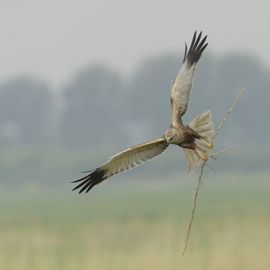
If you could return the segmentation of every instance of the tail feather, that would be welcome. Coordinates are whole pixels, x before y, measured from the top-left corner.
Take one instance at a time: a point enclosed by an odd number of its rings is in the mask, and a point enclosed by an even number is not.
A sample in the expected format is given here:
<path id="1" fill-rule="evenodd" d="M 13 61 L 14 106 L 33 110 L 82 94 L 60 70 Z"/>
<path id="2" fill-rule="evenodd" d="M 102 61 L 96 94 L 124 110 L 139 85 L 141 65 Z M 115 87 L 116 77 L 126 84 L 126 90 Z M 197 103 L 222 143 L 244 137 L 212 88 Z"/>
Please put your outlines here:
<path id="1" fill-rule="evenodd" d="M 209 154 L 210 150 L 212 147 L 214 132 L 214 127 L 212 119 L 212 113 L 209 111 L 202 113 L 193 119 L 189 125 L 189 127 L 196 131 L 202 138 L 200 139 L 196 139 L 195 142 L 196 147 L 195 150 L 189 149 L 184 148 L 184 151 L 188 166 L 188 173 L 194 170 L 196 166 L 201 166 L 204 161 L 208 159 Z"/>

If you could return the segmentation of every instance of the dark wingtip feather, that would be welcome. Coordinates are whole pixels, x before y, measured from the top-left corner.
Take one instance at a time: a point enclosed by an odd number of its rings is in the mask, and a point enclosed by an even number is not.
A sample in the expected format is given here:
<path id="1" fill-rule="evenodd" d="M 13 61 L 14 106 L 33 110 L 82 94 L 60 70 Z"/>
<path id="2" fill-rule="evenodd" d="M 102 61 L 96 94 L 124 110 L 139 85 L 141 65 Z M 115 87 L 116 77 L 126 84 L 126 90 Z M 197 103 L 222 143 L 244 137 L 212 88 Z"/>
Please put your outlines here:
<path id="1" fill-rule="evenodd" d="M 184 54 L 183 63 L 186 59 L 187 53 L 187 43 L 185 41 L 185 50 Z"/>
<path id="2" fill-rule="evenodd" d="M 74 191 L 78 189 L 79 189 L 79 193 L 81 193 L 85 191 L 86 193 L 90 191 L 93 187 L 101 182 L 105 179 L 106 170 L 104 170 L 100 168 L 97 169 L 89 172 L 89 174 L 77 180 L 71 182 L 74 183 L 80 183 L 74 187 L 73 190 Z"/>
<path id="3" fill-rule="evenodd" d="M 197 63 L 199 60 L 203 51 L 204 51 L 208 44 L 209 43 L 206 43 L 207 36 L 204 36 L 202 40 L 202 30 L 197 37 L 197 31 L 195 31 L 195 32 L 192 39 L 188 52 L 187 53 L 187 49 L 185 47 L 185 52 L 183 62 L 187 61 L 187 64 L 190 66 Z"/>

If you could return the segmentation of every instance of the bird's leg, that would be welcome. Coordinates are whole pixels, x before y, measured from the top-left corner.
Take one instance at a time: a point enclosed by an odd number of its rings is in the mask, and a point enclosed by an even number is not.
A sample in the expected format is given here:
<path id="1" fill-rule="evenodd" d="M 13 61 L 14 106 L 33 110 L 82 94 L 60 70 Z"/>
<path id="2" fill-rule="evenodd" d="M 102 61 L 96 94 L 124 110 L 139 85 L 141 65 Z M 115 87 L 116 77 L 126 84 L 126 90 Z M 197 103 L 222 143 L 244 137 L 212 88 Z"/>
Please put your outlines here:
<path id="1" fill-rule="evenodd" d="M 208 160 L 208 159 L 207 155 L 203 154 L 203 152 L 198 150 L 200 150 L 200 147 L 193 142 L 186 142 L 181 144 L 181 147 L 189 149 L 194 150 L 194 154 L 201 160 L 205 161 Z"/>
<path id="2" fill-rule="evenodd" d="M 194 143 L 195 142 L 185 142 L 179 145 L 181 146 L 181 147 L 193 150 L 195 150 L 196 146 Z"/>
<path id="3" fill-rule="evenodd" d="M 208 157 L 204 154 L 203 154 L 199 151 L 196 149 L 195 150 L 195 154 L 197 155 L 200 160 L 207 161 L 208 159 Z"/>
<path id="4" fill-rule="evenodd" d="M 209 149 L 213 149 L 214 145 L 213 147 L 213 144 L 208 141 L 202 136 L 199 133 L 192 129 L 188 126 L 186 126 L 189 133 L 193 138 L 194 140 L 197 139 L 203 141 L 207 148 Z M 196 147 L 197 146 L 195 146 L 194 151 Z"/>
<path id="5" fill-rule="evenodd" d="M 213 144 L 208 142 L 202 135 L 200 139 L 206 144 L 206 145 L 208 149 L 213 149 L 214 147 L 214 145 Z"/>

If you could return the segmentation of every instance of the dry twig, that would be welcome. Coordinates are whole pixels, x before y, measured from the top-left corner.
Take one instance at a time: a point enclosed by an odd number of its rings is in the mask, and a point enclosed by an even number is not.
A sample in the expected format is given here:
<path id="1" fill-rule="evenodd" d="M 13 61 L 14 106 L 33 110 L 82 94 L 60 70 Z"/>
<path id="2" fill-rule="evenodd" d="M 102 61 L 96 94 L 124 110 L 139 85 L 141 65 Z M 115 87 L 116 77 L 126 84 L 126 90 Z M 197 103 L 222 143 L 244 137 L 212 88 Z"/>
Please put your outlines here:
<path id="1" fill-rule="evenodd" d="M 198 179 L 197 187 L 196 188 L 193 202 L 193 206 L 189 223 L 188 228 L 186 234 L 184 246 L 182 253 L 182 255 L 184 255 L 187 249 L 189 241 L 191 231 L 195 215 L 195 211 L 196 211 L 198 197 L 199 193 L 199 189 L 201 188 L 202 184 L 202 180 L 204 169 L 207 164 L 207 161 L 204 161 L 202 165 L 201 164 L 200 173 Z M 224 126 L 230 115 L 235 108 L 239 102 L 241 97 L 245 90 L 246 89 L 242 89 L 239 94 L 236 98 L 232 105 L 229 109 L 225 114 L 223 118 L 220 122 L 218 126 L 215 131 L 215 133 L 213 137 L 213 145 L 215 139 L 219 133 L 220 131 Z M 218 156 L 232 149 L 224 149 L 226 150 L 219 151 L 211 155 L 210 155 L 213 159 L 217 159 Z"/>

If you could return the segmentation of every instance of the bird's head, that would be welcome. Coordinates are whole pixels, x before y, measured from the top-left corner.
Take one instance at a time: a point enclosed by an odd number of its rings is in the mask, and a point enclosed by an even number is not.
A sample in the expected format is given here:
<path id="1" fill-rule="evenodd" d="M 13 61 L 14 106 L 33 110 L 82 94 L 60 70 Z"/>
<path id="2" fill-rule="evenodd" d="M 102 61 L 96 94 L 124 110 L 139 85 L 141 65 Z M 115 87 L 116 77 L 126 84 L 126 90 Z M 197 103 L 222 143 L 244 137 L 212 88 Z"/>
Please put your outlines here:
<path id="1" fill-rule="evenodd" d="M 169 127 L 171 128 L 167 129 L 164 135 L 166 140 L 169 144 L 178 144 L 180 139 L 180 137 L 179 130 L 173 127 Z"/>

